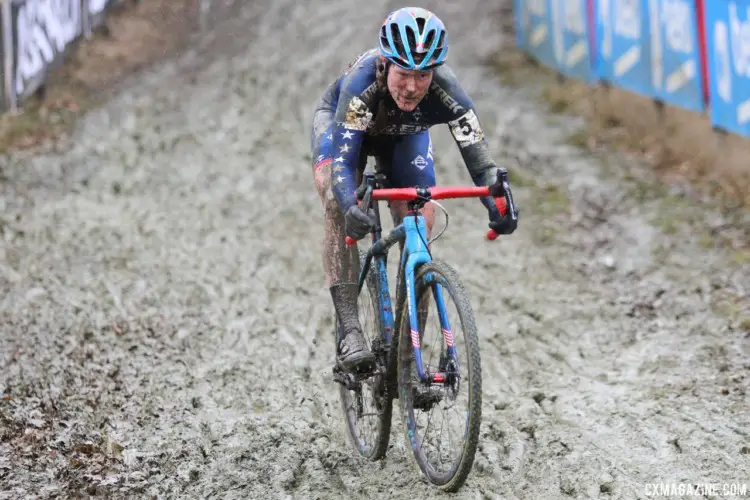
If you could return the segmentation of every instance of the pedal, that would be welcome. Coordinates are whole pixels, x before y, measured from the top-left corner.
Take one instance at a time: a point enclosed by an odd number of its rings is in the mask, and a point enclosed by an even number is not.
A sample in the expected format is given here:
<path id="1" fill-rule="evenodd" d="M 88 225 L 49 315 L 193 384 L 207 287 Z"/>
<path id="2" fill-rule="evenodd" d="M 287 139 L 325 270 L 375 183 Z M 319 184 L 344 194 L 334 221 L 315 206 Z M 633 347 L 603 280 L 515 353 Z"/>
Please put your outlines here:
<path id="1" fill-rule="evenodd" d="M 343 373 L 338 372 L 334 366 L 333 373 L 333 378 L 334 382 L 341 384 L 348 388 L 349 383 L 349 379 L 347 375 Z"/>
<path id="2" fill-rule="evenodd" d="M 353 377 L 353 375 L 344 370 L 338 363 L 332 368 L 333 374 L 333 378 L 334 382 L 342 385 L 351 391 L 357 391 L 361 390 L 361 386 L 360 382 Z"/>

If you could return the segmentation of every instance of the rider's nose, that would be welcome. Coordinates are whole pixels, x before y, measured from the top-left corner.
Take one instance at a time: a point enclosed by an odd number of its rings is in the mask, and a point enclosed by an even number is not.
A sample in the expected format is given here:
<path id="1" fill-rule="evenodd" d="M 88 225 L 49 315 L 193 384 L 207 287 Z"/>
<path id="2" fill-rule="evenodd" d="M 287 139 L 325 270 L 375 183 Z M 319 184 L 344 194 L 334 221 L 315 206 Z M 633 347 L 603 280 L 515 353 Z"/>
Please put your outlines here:
<path id="1" fill-rule="evenodd" d="M 410 93 L 412 93 L 416 91 L 416 84 L 414 80 L 410 78 L 408 79 L 407 79 L 405 84 L 406 90 Z"/>

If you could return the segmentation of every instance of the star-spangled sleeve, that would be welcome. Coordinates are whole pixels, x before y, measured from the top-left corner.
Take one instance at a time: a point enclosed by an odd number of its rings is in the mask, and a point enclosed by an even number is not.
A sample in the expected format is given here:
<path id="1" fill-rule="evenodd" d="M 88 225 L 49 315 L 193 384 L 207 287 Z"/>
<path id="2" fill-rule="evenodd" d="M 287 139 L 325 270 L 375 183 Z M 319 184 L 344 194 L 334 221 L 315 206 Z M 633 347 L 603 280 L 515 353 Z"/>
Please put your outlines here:
<path id="1" fill-rule="evenodd" d="M 332 141 L 334 157 L 331 172 L 331 184 L 334 195 L 343 213 L 356 202 L 355 193 L 356 188 L 355 179 L 361 147 L 369 124 L 373 116 L 371 107 L 375 92 L 375 73 L 370 64 L 362 64 L 353 66 L 349 73 L 342 79 L 340 92 L 332 134 Z"/>

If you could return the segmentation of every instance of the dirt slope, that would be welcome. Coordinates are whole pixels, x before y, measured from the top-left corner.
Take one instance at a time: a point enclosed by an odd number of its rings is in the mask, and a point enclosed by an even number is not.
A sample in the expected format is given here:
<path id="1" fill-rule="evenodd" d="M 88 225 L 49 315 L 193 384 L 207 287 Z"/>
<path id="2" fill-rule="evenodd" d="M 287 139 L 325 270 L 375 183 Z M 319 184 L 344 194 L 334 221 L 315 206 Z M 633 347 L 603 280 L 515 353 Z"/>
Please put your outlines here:
<path id="1" fill-rule="evenodd" d="M 439 498 L 421 478 L 396 426 L 388 459 L 374 466 L 358 460 L 348 448 L 330 369 L 332 360 L 331 309 L 321 264 L 322 214 L 309 167 L 309 124 L 313 104 L 330 79 L 361 49 L 373 45 L 378 25 L 395 2 L 375 2 L 260 0 L 231 7 L 229 19 L 182 57 L 143 75 L 107 106 L 86 116 L 66 153 L 38 156 L 23 152 L 3 160 L 0 235 L 0 499 L 99 494 L 112 498 Z M 567 144 L 581 123 L 573 118 L 549 115 L 524 89 L 508 89 L 480 62 L 500 44 L 492 2 L 430 2 L 453 31 L 450 60 L 476 102 L 498 160 L 514 170 L 522 225 L 514 235 L 493 243 L 482 242 L 486 217 L 478 202 L 447 202 L 452 223 L 434 251 L 458 269 L 474 301 L 481 338 L 484 390 L 482 441 L 474 472 L 457 498 L 644 498 L 644 484 L 658 482 L 749 482 L 750 262 L 746 254 L 711 244 L 711 228 L 722 227 L 721 215 L 701 212 L 677 195 L 648 189 L 635 181 L 642 169 L 637 160 L 611 155 L 596 158 Z M 447 129 L 434 129 L 439 180 L 447 185 L 470 182 Z"/>

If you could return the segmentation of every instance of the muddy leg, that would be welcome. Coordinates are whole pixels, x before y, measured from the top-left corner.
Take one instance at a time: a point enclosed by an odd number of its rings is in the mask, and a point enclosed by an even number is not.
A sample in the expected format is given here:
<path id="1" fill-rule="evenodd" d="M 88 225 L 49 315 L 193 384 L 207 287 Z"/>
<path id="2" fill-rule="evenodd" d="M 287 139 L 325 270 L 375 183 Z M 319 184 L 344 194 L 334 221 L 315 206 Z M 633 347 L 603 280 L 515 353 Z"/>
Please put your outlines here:
<path id="1" fill-rule="evenodd" d="M 346 370 L 373 363 L 374 358 L 366 343 L 359 320 L 357 300 L 358 294 L 357 281 L 360 268 L 359 255 L 357 246 L 347 247 L 345 243 L 344 217 L 330 188 L 330 163 L 318 167 L 315 172 L 315 182 L 324 210 L 323 266 L 335 310 L 342 327 L 342 340 L 338 347 L 340 353 L 339 360 Z"/>

